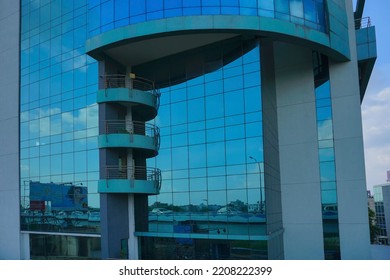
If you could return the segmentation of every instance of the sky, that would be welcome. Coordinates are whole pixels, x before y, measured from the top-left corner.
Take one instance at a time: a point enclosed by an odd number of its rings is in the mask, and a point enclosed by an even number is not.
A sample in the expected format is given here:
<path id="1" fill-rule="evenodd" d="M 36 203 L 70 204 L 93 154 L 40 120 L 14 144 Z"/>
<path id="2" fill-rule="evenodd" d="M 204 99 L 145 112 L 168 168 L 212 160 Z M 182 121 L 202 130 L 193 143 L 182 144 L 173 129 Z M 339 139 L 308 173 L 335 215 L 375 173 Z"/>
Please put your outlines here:
<path id="1" fill-rule="evenodd" d="M 372 190 L 373 185 L 385 183 L 387 179 L 386 171 L 390 169 L 390 35 L 389 37 L 390 19 L 389 15 L 390 9 L 390 0 L 366 0 L 363 17 L 370 17 L 372 25 L 376 27 L 377 59 L 374 68 L 362 105 L 362 116 L 365 157 L 366 173 L 367 189 Z"/>

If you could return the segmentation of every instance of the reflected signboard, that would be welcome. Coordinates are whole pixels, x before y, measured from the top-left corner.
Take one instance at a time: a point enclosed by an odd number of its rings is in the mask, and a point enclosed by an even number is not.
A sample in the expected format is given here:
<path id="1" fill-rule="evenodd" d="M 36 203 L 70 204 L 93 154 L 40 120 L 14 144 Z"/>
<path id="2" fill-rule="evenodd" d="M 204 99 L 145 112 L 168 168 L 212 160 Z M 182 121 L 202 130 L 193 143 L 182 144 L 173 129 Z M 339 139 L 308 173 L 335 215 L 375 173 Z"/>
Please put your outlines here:
<path id="1" fill-rule="evenodd" d="M 69 183 L 46 183 L 36 182 L 30 181 L 29 185 L 30 187 L 30 192 L 29 196 L 30 200 L 30 207 L 36 205 L 45 205 L 49 206 L 51 210 L 61 211 L 84 210 L 88 209 L 88 196 L 87 187 L 81 186 L 77 186 L 73 184 Z"/>

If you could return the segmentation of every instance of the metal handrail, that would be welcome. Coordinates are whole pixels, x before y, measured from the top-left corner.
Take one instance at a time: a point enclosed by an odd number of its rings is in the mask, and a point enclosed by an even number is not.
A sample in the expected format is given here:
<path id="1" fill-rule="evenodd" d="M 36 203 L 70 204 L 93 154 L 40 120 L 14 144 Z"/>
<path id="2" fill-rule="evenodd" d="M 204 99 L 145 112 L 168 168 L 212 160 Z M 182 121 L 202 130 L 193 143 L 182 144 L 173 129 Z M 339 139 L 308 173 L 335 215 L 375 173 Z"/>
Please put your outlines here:
<path id="1" fill-rule="evenodd" d="M 140 77 L 136 76 L 133 77 L 129 75 L 129 76 L 122 74 L 107 74 L 100 77 L 100 87 L 105 89 L 110 88 L 125 88 L 136 89 L 140 90 L 154 93 L 158 93 L 158 89 L 156 89 L 154 82 L 145 78 Z"/>
<path id="2" fill-rule="evenodd" d="M 371 26 L 371 21 L 370 17 L 363 17 L 365 18 L 355 19 L 355 30 L 356 30 L 369 27 Z"/>
<path id="3" fill-rule="evenodd" d="M 115 120 L 105 120 L 105 134 L 119 134 L 140 135 L 145 136 L 153 138 L 153 143 L 155 146 L 155 150 L 159 150 L 160 146 L 160 129 L 156 126 L 152 124 L 137 121 Z"/>
<path id="4" fill-rule="evenodd" d="M 108 134 L 134 134 L 139 135 L 148 136 L 153 138 L 159 136 L 160 132 L 158 127 L 152 124 L 137 121 L 115 120 L 106 120 L 105 123 L 105 133 Z"/>
<path id="5" fill-rule="evenodd" d="M 152 81 L 145 78 L 140 77 L 131 75 L 117 74 L 107 74 L 103 76 L 100 76 L 99 83 L 99 88 L 102 89 L 121 88 L 136 89 L 142 91 L 151 93 L 154 97 L 154 106 L 158 111 L 160 104 L 160 98 L 161 94 L 159 89 L 155 87 L 155 83 Z"/>
<path id="6" fill-rule="evenodd" d="M 141 166 L 105 166 L 106 173 L 104 179 L 125 179 L 136 180 L 157 181 L 161 181 L 161 170 L 157 168 L 152 168 Z"/>

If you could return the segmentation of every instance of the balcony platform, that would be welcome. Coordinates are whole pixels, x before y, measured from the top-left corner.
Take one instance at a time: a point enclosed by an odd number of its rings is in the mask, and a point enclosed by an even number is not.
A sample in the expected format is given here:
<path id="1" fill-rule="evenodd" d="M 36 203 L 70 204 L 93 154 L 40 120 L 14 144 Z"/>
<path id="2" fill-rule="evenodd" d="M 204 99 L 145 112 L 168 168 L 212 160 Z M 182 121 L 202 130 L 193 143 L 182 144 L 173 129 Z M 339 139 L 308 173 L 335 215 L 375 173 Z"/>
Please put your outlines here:
<path id="1" fill-rule="evenodd" d="M 161 185 L 159 181 L 146 180 L 116 179 L 104 179 L 98 181 L 98 193 L 115 193 L 142 194 L 155 195 L 159 194 Z"/>

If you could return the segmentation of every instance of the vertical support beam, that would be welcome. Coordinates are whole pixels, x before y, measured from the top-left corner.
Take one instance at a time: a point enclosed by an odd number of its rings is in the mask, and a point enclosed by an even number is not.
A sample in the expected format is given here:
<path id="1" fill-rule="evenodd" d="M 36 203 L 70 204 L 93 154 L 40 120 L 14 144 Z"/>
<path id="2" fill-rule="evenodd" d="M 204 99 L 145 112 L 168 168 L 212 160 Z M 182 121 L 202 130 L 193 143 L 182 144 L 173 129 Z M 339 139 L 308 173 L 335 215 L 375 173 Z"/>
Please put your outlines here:
<path id="1" fill-rule="evenodd" d="M 135 196 L 134 194 L 129 194 L 128 197 L 128 209 L 129 225 L 129 229 L 128 250 L 128 258 L 132 260 L 136 260 L 139 258 L 138 253 L 138 238 L 134 235 L 135 229 L 135 198 L 134 200 Z"/>
<path id="2" fill-rule="evenodd" d="M 127 168 L 128 175 L 127 173 L 127 178 L 134 178 L 135 174 L 134 164 L 133 151 L 132 149 L 127 149 Z M 134 131 L 133 121 L 132 114 L 132 107 L 130 106 L 127 107 L 127 112 L 125 118 L 126 126 L 126 130 L 132 133 L 129 134 L 130 140 L 131 142 L 132 140 L 132 139 Z"/>
<path id="3" fill-rule="evenodd" d="M 110 194 L 100 193 L 101 213 L 101 253 L 102 259 L 116 259 L 123 258 L 121 250 L 121 245 L 123 244 L 123 240 L 127 240 L 129 236 L 128 200 L 127 195 L 119 194 Z"/>
<path id="4" fill-rule="evenodd" d="M 316 115 L 314 88 L 314 78 L 312 62 L 312 50 L 285 43 L 275 42 L 274 47 L 276 91 L 278 119 L 278 125 L 282 203 L 283 214 L 285 259 L 324 259 L 323 236 L 318 150 Z"/>
<path id="5" fill-rule="evenodd" d="M 332 101 L 333 124 L 335 147 L 335 161 L 336 169 L 340 238 L 341 259 L 371 259 L 368 217 L 368 212 L 364 158 L 363 136 L 362 129 L 359 85 L 357 63 L 355 35 L 352 7 L 351 1 L 346 1 L 347 10 L 349 19 L 349 40 L 351 52 L 351 61 L 342 63 L 330 63 L 329 67 Z"/>
<path id="6" fill-rule="evenodd" d="M 0 259 L 21 259 L 20 220 L 20 200 L 19 147 L 19 89 L 20 71 L 19 67 L 20 47 L 20 1 L 5 0 L 1 1 L 0 20 L 0 38 L 2 38 L 0 46 L 0 60 L 1 64 L 0 71 L 0 162 L 1 169 L 0 174 L 0 203 L 1 207 L 0 218 Z"/>
<path id="7" fill-rule="evenodd" d="M 26 260 L 30 260 L 31 257 L 30 252 L 30 234 L 28 233 L 21 233 L 20 237 L 21 241 L 21 258 L 19 259 Z"/>
<path id="8" fill-rule="evenodd" d="M 266 198 L 267 230 L 267 234 L 272 236 L 276 232 L 280 232 L 280 234 L 269 239 L 268 244 L 268 255 L 269 259 L 283 259 L 283 230 L 281 196 L 280 173 L 278 129 L 277 106 L 275 76 L 274 45 L 272 39 L 260 39 L 261 75 L 261 93 L 262 101 L 263 123 L 263 139 L 264 161 L 264 181 Z"/>

